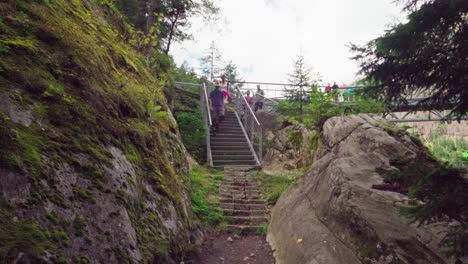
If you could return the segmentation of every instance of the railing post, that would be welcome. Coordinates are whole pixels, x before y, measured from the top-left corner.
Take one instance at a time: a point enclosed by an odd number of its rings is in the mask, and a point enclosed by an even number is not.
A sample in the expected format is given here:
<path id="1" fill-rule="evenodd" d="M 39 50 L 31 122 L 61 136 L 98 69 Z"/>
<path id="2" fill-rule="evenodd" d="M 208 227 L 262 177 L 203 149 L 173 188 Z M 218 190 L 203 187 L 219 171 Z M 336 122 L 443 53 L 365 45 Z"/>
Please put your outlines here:
<path id="1" fill-rule="evenodd" d="M 261 164 L 262 161 L 263 147 L 262 148 L 263 144 L 263 135 L 262 128 L 260 125 L 259 130 L 260 135 L 259 142 L 259 154 L 258 158 Z"/>

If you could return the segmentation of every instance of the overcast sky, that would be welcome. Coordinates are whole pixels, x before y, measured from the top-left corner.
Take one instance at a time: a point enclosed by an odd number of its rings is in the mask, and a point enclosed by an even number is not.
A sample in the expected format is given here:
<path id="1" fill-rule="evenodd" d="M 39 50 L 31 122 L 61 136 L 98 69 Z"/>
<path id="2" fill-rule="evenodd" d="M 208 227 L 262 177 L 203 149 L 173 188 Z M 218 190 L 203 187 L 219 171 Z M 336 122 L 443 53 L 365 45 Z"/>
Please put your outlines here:
<path id="1" fill-rule="evenodd" d="M 171 52 L 177 64 L 187 61 L 195 69 L 200 68 L 199 58 L 203 56 L 210 44 L 214 40 L 226 61 L 232 60 L 238 67 L 240 75 L 247 81 L 268 82 L 287 82 L 287 74 L 292 71 L 294 58 L 302 50 L 308 64 L 323 77 L 323 82 L 351 83 L 355 80 L 358 69 L 356 62 L 349 59 L 352 55 L 347 45 L 351 43 L 362 44 L 381 35 L 390 24 L 405 20 L 400 6 L 395 5 L 394 0 L 222 0 L 217 2 L 220 7 L 223 18 L 216 25 L 208 26 L 199 19 L 193 20 L 191 31 L 194 37 L 194 41 L 187 41 L 174 45 Z"/>

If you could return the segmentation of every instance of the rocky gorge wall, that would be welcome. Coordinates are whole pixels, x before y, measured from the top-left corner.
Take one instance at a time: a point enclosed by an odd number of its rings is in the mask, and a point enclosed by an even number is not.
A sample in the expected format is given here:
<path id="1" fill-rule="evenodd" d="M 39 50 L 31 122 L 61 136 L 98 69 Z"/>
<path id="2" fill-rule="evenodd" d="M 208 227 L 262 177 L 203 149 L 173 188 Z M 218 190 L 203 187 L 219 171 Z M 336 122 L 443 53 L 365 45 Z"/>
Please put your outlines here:
<path id="1" fill-rule="evenodd" d="M 277 263 L 406 263 L 447 263 L 438 253 L 440 249 L 438 245 L 442 238 L 439 232 L 445 227 L 435 226 L 421 226 L 409 225 L 407 219 L 400 215 L 400 206 L 409 206 L 409 199 L 405 195 L 395 192 L 377 190 L 372 187 L 381 184 L 383 180 L 376 170 L 380 168 L 387 169 L 392 168 L 394 162 L 408 163 L 424 155 L 426 150 L 405 133 L 392 133 L 392 126 L 379 116 L 359 115 L 357 116 L 333 117 L 326 122 L 323 128 L 323 145 L 317 152 L 314 162 L 308 171 L 282 195 L 273 209 L 267 239 L 274 249 Z"/>
<path id="2" fill-rule="evenodd" d="M 144 59 L 128 44 L 133 37 L 121 15 L 108 1 L 71 1 L 65 0 L 43 1 L 15 1 L 0 2 L 0 258 L 2 263 L 177 263 L 196 248 L 198 228 L 190 206 L 188 164 L 175 121 L 172 116 L 161 91 L 168 77 L 162 69 L 156 73 L 149 71 Z"/>

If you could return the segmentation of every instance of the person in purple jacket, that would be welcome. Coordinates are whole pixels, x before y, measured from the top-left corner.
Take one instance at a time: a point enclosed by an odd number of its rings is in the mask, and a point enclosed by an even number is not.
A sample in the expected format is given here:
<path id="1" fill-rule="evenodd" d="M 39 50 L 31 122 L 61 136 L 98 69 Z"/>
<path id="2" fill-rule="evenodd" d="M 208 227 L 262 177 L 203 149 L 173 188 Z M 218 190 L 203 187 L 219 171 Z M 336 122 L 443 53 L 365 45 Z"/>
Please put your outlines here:
<path id="1" fill-rule="evenodd" d="M 221 119 L 224 115 L 224 96 L 223 91 L 221 91 L 219 82 L 215 80 L 214 84 L 215 88 L 210 94 L 209 98 L 210 108 L 212 115 L 212 124 L 213 122 L 212 129 L 213 133 L 215 133 L 219 131 L 219 124 Z"/>

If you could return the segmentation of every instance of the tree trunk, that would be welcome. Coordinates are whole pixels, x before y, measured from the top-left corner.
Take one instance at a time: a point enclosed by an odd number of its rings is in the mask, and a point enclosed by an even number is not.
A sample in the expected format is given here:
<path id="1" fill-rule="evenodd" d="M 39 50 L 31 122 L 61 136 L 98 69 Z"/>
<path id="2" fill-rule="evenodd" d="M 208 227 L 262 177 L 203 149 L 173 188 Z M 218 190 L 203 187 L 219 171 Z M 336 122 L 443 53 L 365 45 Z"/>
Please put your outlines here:
<path id="1" fill-rule="evenodd" d="M 177 17 L 177 15 L 173 21 L 172 20 L 170 33 L 169 35 L 167 45 L 165 51 L 166 56 L 169 52 L 170 48 L 174 33 L 175 29 L 175 25 L 176 25 L 178 19 Z"/>

